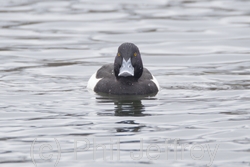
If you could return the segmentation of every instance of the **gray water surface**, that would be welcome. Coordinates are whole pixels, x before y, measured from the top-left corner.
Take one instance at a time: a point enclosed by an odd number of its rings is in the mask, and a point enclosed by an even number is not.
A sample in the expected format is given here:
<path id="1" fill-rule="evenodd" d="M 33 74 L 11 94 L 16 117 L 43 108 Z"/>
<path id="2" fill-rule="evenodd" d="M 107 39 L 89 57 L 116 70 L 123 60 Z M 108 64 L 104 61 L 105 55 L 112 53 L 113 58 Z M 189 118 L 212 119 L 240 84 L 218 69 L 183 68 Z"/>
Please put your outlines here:
<path id="1" fill-rule="evenodd" d="M 53 0 L 3 0 L 0 5 L 0 106 L 1 110 L 0 125 L 0 166 L 13 167 L 19 165 L 29 167 L 36 165 L 40 167 L 56 166 L 107 166 L 111 167 L 148 166 L 195 167 L 193 166 L 250 167 L 250 45 L 250 0 L 153 0 L 136 1 L 128 0 L 69 0 L 65 1 Z M 87 81 L 94 72 L 104 64 L 113 62 L 118 46 L 124 42 L 133 42 L 139 47 L 142 55 L 144 66 L 152 72 L 162 88 L 155 97 L 113 97 L 101 96 L 87 90 Z M 102 147 L 98 147 L 95 153 L 93 147 L 105 145 L 106 149 L 104 162 Z M 144 145 L 140 151 L 140 139 Z M 113 154 L 111 146 L 114 141 Z"/>

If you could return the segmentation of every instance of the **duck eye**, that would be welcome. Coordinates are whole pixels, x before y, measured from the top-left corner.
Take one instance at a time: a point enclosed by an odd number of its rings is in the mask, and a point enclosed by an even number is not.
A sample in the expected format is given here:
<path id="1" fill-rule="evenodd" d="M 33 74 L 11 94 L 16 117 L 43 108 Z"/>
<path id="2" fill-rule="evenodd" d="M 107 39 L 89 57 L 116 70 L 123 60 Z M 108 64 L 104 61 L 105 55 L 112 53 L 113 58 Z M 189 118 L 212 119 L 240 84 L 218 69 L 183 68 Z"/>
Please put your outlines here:
<path id="1" fill-rule="evenodd" d="M 117 56 L 120 56 L 120 53 L 118 51 Z"/>
<path id="2" fill-rule="evenodd" d="M 137 53 L 135 51 L 134 56 L 137 56 Z"/>

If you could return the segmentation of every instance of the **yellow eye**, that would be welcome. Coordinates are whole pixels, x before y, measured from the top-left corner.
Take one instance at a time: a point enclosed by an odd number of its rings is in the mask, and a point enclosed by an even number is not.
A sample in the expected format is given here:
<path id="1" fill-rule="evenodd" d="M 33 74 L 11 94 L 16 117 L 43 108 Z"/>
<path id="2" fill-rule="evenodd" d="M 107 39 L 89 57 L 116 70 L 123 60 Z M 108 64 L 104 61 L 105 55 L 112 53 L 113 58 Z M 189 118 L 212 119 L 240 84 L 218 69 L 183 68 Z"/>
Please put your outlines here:
<path id="1" fill-rule="evenodd" d="M 117 56 L 120 56 L 120 53 L 118 53 Z"/>
<path id="2" fill-rule="evenodd" d="M 135 51 L 134 56 L 137 56 L 137 53 Z"/>

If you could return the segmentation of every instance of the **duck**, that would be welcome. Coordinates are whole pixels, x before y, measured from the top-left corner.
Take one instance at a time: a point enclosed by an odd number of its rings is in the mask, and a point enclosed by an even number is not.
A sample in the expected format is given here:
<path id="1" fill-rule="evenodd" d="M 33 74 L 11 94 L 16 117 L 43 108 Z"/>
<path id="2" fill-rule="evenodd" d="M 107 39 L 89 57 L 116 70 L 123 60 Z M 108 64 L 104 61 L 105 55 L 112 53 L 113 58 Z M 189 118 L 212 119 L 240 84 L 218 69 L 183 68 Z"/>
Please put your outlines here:
<path id="1" fill-rule="evenodd" d="M 121 44 L 118 48 L 118 50 L 113 63 L 107 64 L 104 65 L 93 74 L 88 81 L 87 88 L 95 92 L 100 94 L 121 95 L 156 95 L 160 89 L 159 83 L 155 77 L 150 73 L 148 69 L 143 67 L 143 64 L 140 52 L 138 47 L 133 43 L 126 42 Z"/>

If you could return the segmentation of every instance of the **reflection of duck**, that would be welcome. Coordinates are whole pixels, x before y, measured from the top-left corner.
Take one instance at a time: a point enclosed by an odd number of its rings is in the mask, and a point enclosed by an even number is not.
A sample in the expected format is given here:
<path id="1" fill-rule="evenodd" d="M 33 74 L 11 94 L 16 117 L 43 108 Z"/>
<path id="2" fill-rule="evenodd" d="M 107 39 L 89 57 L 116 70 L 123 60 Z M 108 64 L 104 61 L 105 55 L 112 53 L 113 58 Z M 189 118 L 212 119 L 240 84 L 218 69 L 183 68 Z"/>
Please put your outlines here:
<path id="1" fill-rule="evenodd" d="M 136 121 L 135 122 L 134 117 L 150 116 L 151 114 L 144 114 L 145 108 L 146 107 L 142 104 L 142 100 L 149 100 L 148 96 L 127 96 L 107 95 L 101 95 L 103 96 L 98 96 L 97 98 L 98 103 L 114 103 L 114 115 L 117 116 L 122 117 L 126 117 L 126 119 L 119 122 L 115 122 L 118 124 L 123 124 L 123 126 L 118 128 L 115 128 L 117 132 L 136 132 L 141 131 L 139 130 L 145 126 L 143 125 L 142 125 Z M 98 113 L 98 115 L 107 115 L 107 113 L 103 114 L 104 113 Z M 153 100 L 156 99 L 151 97 L 150 100 Z M 124 124 L 128 124 L 128 126 L 124 126 Z"/>
<path id="2" fill-rule="evenodd" d="M 145 112 L 145 108 L 143 104 L 142 106 L 141 100 L 122 99 L 121 100 L 117 99 L 119 100 L 114 100 L 114 104 L 116 105 L 115 108 L 115 115 L 118 116 L 127 116 L 131 115 L 136 116 L 143 116 L 141 115 L 144 110 Z"/>
<path id="3" fill-rule="evenodd" d="M 146 100 L 148 96 L 147 97 L 143 96 L 123 96 L 107 95 L 103 95 L 96 98 L 100 100 L 99 103 L 108 103 L 113 102 L 115 106 L 114 105 L 114 110 L 115 116 L 146 116 L 151 114 L 144 114 L 143 112 L 145 111 L 145 107 L 142 103 L 141 100 L 145 99 Z"/>
<path id="4" fill-rule="evenodd" d="M 157 81 L 151 73 L 145 68 L 143 68 L 143 65 L 140 52 L 137 46 L 132 43 L 124 43 L 119 46 L 117 54 L 115 58 L 114 64 L 108 64 L 101 67 L 96 73 L 92 75 L 88 82 L 88 88 L 98 93 L 101 93 L 117 95 L 141 95 L 156 94 L 159 90 L 159 86 Z"/>

